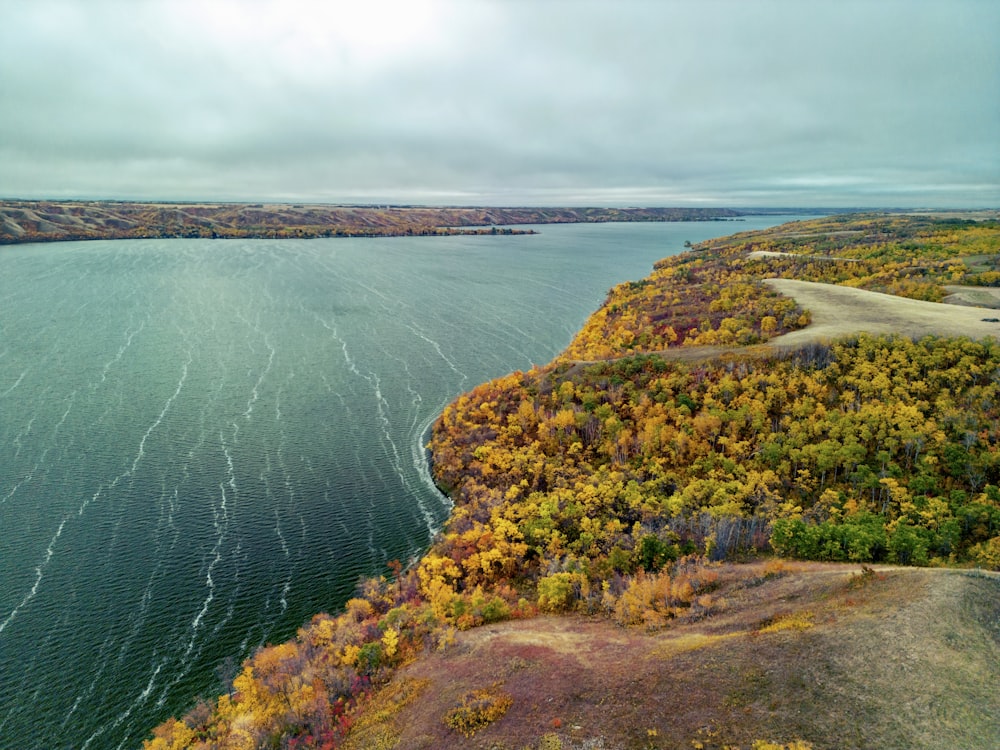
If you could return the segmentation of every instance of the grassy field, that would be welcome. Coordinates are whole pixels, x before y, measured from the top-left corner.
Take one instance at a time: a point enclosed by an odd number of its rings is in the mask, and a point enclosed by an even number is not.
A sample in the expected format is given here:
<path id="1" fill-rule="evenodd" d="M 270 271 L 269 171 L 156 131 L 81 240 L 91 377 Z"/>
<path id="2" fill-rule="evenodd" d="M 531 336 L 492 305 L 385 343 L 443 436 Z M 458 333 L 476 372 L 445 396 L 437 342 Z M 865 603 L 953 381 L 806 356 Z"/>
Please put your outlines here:
<path id="1" fill-rule="evenodd" d="M 546 617 L 500 623 L 457 634 L 455 645 L 400 670 L 386 689 L 383 710 L 371 729 L 352 732 L 353 747 L 446 748 L 749 748 L 754 740 L 807 741 L 815 748 L 986 748 L 1000 746 L 1000 582 L 996 576 L 952 570 L 877 568 L 811 563 L 776 562 L 720 566 L 715 614 L 696 621 L 678 619 L 672 627 L 656 632 L 620 628 L 604 618 Z M 512 704 L 503 717 L 468 738 L 447 727 L 442 719 L 467 693 L 482 688 L 511 696 Z M 397 708 L 394 703 L 401 694 L 418 698 Z"/>
<path id="2" fill-rule="evenodd" d="M 895 334 L 916 338 L 928 335 L 945 336 L 966 336 L 974 339 L 1000 336 L 1000 316 L 995 309 L 928 302 L 850 287 L 787 279 L 770 279 L 765 282 L 780 293 L 791 298 L 812 314 L 812 323 L 803 329 L 779 336 L 769 342 L 772 346 L 783 347 L 826 341 L 860 332 Z M 987 301 L 988 289 L 977 289 L 959 294 L 959 300 L 975 294 Z"/>

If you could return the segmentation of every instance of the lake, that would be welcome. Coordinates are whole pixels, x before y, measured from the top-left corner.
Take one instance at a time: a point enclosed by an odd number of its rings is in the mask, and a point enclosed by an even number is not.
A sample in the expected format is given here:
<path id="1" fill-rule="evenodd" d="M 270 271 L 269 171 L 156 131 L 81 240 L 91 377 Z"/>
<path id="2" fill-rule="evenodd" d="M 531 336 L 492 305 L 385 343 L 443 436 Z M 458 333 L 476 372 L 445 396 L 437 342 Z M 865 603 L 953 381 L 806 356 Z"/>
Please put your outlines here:
<path id="1" fill-rule="evenodd" d="M 682 251 L 684 243 L 775 224 L 797 217 L 768 216 L 733 222 L 541 226 L 538 235 L 383 239 L 98 241 L 0 247 L 0 748 L 137 748 L 155 724 L 224 689 L 235 665 L 265 643 L 287 640 L 313 613 L 341 608 L 362 575 L 385 573 L 387 561 L 418 557 L 448 516 L 449 504 L 432 485 L 423 446 L 429 427 L 446 403 L 482 381 L 553 358 L 617 282 L 647 276 L 655 260 Z"/>

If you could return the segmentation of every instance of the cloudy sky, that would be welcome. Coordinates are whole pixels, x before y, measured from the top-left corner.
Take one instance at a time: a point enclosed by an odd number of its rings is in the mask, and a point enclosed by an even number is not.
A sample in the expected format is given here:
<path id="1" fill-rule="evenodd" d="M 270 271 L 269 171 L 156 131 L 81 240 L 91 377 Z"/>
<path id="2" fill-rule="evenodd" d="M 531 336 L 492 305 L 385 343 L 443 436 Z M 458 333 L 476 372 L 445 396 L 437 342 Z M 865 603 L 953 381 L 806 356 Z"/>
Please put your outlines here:
<path id="1" fill-rule="evenodd" d="M 0 0 L 0 197 L 488 204 L 995 207 L 1000 205 L 1000 5 L 996 0 L 369 0 Z"/>

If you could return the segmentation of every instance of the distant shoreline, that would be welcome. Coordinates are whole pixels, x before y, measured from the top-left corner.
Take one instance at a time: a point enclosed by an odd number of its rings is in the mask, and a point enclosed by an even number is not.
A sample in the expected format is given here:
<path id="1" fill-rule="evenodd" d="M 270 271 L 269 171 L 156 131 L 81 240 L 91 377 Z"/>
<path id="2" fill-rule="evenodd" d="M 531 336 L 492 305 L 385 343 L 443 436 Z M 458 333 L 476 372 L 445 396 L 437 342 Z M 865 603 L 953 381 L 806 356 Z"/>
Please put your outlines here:
<path id="1" fill-rule="evenodd" d="M 109 239 L 200 238 L 306 239 L 324 237 L 366 237 L 533 234 L 536 230 L 511 228 L 518 225 L 569 223 L 639 222 L 738 220 L 745 216 L 771 214 L 775 209 L 683 208 L 563 208 L 435 207 L 380 205 L 365 206 L 343 205 L 256 203 L 197 203 L 90 201 L 0 200 L 0 244 L 9 244 Z"/>

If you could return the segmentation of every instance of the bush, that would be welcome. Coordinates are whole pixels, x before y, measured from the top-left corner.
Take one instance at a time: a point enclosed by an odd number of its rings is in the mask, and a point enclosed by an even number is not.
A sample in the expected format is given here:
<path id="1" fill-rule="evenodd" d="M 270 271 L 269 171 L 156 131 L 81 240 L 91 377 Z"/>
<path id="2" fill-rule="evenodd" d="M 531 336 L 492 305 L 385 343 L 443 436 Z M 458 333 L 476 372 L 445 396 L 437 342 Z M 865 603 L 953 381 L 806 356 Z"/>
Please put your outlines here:
<path id="1" fill-rule="evenodd" d="M 643 625 L 650 630 L 664 627 L 671 618 L 695 608 L 697 615 L 703 615 L 708 611 L 714 609 L 716 605 L 706 593 L 717 587 L 718 573 L 705 567 L 703 558 L 687 557 L 677 562 L 672 570 L 672 575 L 665 572 L 647 575 L 640 571 L 629 583 L 626 589 L 614 604 L 614 618 L 618 624 L 625 627 Z"/>
<path id="2" fill-rule="evenodd" d="M 470 738 L 479 730 L 502 717 L 513 703 L 513 698 L 508 694 L 499 690 L 495 685 L 490 688 L 477 690 L 464 694 L 459 705 L 449 711 L 444 718 L 444 723 L 450 728 Z"/>
<path id="3" fill-rule="evenodd" d="M 970 550 L 971 556 L 974 562 L 982 567 L 992 570 L 1000 570 L 1000 536 L 996 536 L 987 541 L 976 545 Z"/>
<path id="4" fill-rule="evenodd" d="M 654 534 L 646 534 L 640 541 L 638 552 L 641 567 L 648 573 L 660 571 L 668 562 L 676 560 L 679 555 L 679 548 L 674 544 L 669 544 Z"/>
<path id="5" fill-rule="evenodd" d="M 675 611 L 671 598 L 671 580 L 669 575 L 665 574 L 644 575 L 641 571 L 629 584 L 627 589 L 622 593 L 615 605 L 614 616 L 616 623 L 624 627 L 631 626 L 644 625 L 651 630 L 664 626 L 669 618 L 674 617 Z"/>
<path id="6" fill-rule="evenodd" d="M 540 610 L 547 612 L 557 612 L 567 610 L 578 598 L 580 588 L 585 580 L 584 576 L 578 573 L 559 572 L 541 579 L 538 584 L 538 605 Z"/>
<path id="7" fill-rule="evenodd" d="M 800 519 L 779 519 L 774 522 L 770 543 L 775 552 L 782 556 L 801 559 L 837 561 L 870 562 L 884 559 L 888 548 L 884 519 L 876 515 L 866 513 L 851 517 L 841 524 L 828 521 L 818 524 L 808 524 Z M 900 548 L 900 554 L 904 554 L 904 534 L 897 542 Z M 923 557 L 926 563 L 926 544 Z"/>
<path id="8" fill-rule="evenodd" d="M 484 594 L 481 588 L 477 587 L 474 593 L 458 595 L 452 598 L 448 611 L 450 619 L 454 621 L 459 630 L 464 630 L 507 619 L 512 615 L 510 606 L 501 596 Z"/>
<path id="9" fill-rule="evenodd" d="M 929 533 L 927 529 L 917 527 L 904 523 L 898 523 L 889 536 L 887 545 L 890 560 L 904 565 L 924 565 L 928 563 Z"/>
<path id="10" fill-rule="evenodd" d="M 355 663 L 359 672 L 369 676 L 373 676 L 383 664 L 383 648 L 381 642 L 377 641 L 373 641 L 364 644 L 359 651 Z"/>

